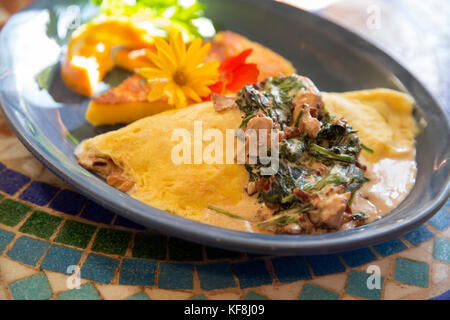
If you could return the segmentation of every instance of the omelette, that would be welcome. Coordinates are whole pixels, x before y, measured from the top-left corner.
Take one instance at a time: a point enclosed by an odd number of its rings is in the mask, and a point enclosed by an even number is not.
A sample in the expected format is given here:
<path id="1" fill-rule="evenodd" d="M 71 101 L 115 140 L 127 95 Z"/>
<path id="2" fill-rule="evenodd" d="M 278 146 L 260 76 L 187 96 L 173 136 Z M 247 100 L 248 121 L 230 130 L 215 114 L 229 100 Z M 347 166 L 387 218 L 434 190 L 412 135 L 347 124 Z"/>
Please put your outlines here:
<path id="1" fill-rule="evenodd" d="M 173 214 L 212 225 L 250 232 L 304 234 L 329 232 L 354 228 L 378 219 L 398 205 L 407 195 L 414 184 L 416 174 L 415 151 L 415 138 L 418 128 L 412 115 L 414 100 L 405 93 L 383 88 L 339 93 L 321 93 L 308 78 L 296 75 L 278 77 L 270 77 L 254 85 L 244 86 L 235 97 L 213 96 L 212 101 L 191 105 L 186 108 L 169 110 L 141 119 L 120 129 L 85 140 L 75 151 L 81 166 L 105 179 L 108 184 L 149 205 Z M 251 162 L 251 153 L 248 148 L 249 136 L 229 135 L 240 130 L 245 133 L 257 129 L 257 147 L 262 148 L 262 142 L 278 146 L 271 151 L 278 155 L 278 170 L 269 176 L 262 173 L 269 166 L 258 160 Z M 240 163 L 235 156 L 239 151 L 245 154 L 245 163 Z M 174 155 L 183 157 L 184 161 L 174 161 Z M 234 152 L 232 159 L 226 158 L 230 149 Z M 212 155 L 214 161 L 206 161 L 206 154 Z M 214 132 L 208 138 L 205 132 Z"/>

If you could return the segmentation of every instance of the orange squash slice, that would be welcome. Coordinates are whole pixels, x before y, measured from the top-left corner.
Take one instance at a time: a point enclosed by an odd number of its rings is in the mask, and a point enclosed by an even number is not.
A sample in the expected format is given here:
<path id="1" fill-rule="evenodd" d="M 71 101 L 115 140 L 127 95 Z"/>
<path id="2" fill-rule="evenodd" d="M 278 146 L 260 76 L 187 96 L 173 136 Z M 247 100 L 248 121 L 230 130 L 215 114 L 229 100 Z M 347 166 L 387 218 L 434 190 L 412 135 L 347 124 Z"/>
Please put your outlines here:
<path id="1" fill-rule="evenodd" d="M 103 78 L 105 74 L 113 68 L 114 64 L 112 53 L 114 47 L 118 46 L 122 46 L 130 48 L 144 48 L 151 47 L 153 43 L 152 35 L 145 29 L 139 27 L 131 21 L 121 18 L 114 18 L 86 24 L 77 29 L 72 36 L 62 63 L 61 71 L 62 79 L 69 88 L 81 95 L 90 97 L 94 94 L 96 86 Z"/>

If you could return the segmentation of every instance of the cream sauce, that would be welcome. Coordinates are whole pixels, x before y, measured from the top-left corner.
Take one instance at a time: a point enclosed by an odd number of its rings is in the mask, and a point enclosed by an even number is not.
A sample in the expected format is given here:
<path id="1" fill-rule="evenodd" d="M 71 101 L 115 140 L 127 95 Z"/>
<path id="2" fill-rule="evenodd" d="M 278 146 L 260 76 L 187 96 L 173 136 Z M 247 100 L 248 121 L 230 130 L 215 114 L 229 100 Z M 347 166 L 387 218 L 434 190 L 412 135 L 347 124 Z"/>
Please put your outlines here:
<path id="1" fill-rule="evenodd" d="M 365 161 L 362 155 L 360 161 L 367 166 L 365 176 L 371 180 L 364 184 L 356 193 L 351 206 L 352 212 L 364 212 L 368 217 L 365 222 L 367 223 L 377 220 L 395 208 L 403 201 L 410 191 L 415 183 L 416 171 L 415 152 L 412 151 L 399 158 L 383 158 L 373 163 Z M 243 190 L 244 193 L 243 200 L 233 206 L 222 207 L 226 210 L 243 218 L 244 219 L 238 219 L 230 217 L 209 209 L 205 209 L 202 216 L 199 221 L 208 224 L 242 231 L 264 233 L 269 233 L 257 227 L 257 223 L 267 219 L 271 217 L 272 211 L 263 204 L 258 203 L 256 199 L 256 195 L 250 196 Z M 342 230 L 355 227 L 353 221 L 345 224 L 341 227 Z"/>

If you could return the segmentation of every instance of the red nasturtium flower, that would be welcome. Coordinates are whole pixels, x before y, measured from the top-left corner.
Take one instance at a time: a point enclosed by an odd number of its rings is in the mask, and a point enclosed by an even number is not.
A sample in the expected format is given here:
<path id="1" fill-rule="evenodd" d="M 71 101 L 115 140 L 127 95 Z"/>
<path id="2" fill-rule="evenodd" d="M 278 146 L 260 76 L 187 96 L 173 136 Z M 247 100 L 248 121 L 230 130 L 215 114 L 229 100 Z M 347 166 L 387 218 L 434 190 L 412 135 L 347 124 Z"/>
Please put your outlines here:
<path id="1" fill-rule="evenodd" d="M 256 83 L 259 75 L 259 70 L 256 64 L 252 63 L 244 63 L 248 56 L 252 53 L 253 49 L 246 49 L 236 56 L 228 57 L 223 61 L 218 69 L 221 75 L 219 81 L 209 87 L 213 93 L 224 94 L 236 92 L 246 85 L 252 84 Z"/>

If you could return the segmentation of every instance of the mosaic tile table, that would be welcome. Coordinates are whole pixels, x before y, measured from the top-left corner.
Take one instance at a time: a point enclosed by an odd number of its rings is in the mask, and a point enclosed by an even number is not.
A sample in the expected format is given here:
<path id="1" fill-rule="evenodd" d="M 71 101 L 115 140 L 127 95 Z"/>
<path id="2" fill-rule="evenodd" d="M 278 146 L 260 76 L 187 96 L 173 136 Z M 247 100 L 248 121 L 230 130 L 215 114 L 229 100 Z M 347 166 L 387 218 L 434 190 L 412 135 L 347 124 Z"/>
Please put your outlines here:
<path id="1" fill-rule="evenodd" d="M 0 299 L 401 299 L 450 299 L 450 201 L 427 223 L 400 238 L 367 248 L 335 255 L 271 257 L 226 251 L 198 245 L 153 232 L 97 205 L 70 189 L 31 156 L 0 117 Z M 371 265 L 379 266 L 381 273 L 381 289 L 368 290 L 366 283 L 368 276 L 367 267 Z M 79 266 L 81 278 L 80 289 L 68 289 L 75 279 L 69 266 Z M 324 13 L 332 17 L 334 8 Z"/>

